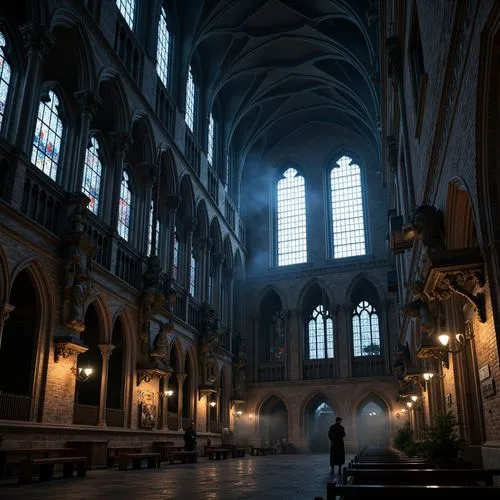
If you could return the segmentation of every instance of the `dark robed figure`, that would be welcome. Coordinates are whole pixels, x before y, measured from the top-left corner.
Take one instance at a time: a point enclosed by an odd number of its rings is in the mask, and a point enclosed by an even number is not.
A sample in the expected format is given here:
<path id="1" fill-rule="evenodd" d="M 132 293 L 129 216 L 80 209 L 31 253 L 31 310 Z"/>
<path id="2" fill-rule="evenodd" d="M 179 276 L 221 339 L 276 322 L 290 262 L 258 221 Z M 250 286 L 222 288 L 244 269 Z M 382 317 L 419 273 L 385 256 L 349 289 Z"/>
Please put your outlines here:
<path id="1" fill-rule="evenodd" d="M 341 468 L 345 461 L 345 455 L 344 442 L 345 432 L 344 428 L 341 424 L 342 419 L 339 417 L 336 418 L 336 423 L 331 426 L 328 433 L 328 436 L 331 442 L 330 453 L 330 464 L 332 473 L 334 473 L 334 466 L 337 465 L 339 469 L 339 475 L 341 472 Z"/>
<path id="2" fill-rule="evenodd" d="M 195 427 L 195 423 L 196 422 L 192 421 L 190 426 L 186 429 L 184 436 L 185 446 L 185 450 L 190 451 L 196 451 L 197 443 L 197 435 Z"/>

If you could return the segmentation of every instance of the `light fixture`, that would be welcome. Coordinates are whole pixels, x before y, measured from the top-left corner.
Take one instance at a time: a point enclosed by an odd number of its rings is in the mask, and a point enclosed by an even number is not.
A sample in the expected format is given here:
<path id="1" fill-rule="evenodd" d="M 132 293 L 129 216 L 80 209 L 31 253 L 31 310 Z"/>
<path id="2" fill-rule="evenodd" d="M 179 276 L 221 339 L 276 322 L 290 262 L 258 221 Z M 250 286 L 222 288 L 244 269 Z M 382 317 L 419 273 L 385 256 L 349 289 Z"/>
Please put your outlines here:
<path id="1" fill-rule="evenodd" d="M 164 396 L 169 397 L 173 396 L 174 392 L 172 389 L 169 389 L 164 391 Z"/>
<path id="2" fill-rule="evenodd" d="M 248 416 L 248 417 L 251 421 L 253 418 L 253 414 L 250 413 Z"/>
<path id="3" fill-rule="evenodd" d="M 440 334 L 438 337 L 439 342 L 440 340 L 441 345 L 446 347 L 448 345 L 450 338 L 451 337 L 447 334 Z"/>
<path id="4" fill-rule="evenodd" d="M 401 411 L 404 415 L 407 411 L 407 409 L 403 407 L 401 410 Z"/>
<path id="5" fill-rule="evenodd" d="M 429 381 L 433 378 L 434 374 L 435 373 L 430 372 L 426 372 L 422 375 L 425 381 Z"/>
<path id="6" fill-rule="evenodd" d="M 83 382 L 87 381 L 91 376 L 93 372 L 93 368 L 87 365 L 86 367 L 77 367 L 75 362 L 75 364 L 71 369 L 71 370 L 75 376 L 78 381 Z"/>
<path id="7" fill-rule="evenodd" d="M 413 404 L 411 401 L 409 401 L 405 404 L 409 407 L 407 408 L 411 408 Z"/>
<path id="8" fill-rule="evenodd" d="M 216 401 L 214 400 L 213 400 L 212 401 L 211 400 L 209 404 L 213 409 L 216 405 Z"/>
<path id="9" fill-rule="evenodd" d="M 412 395 L 411 398 L 413 402 L 416 402 L 418 400 L 418 396 L 416 395 Z"/>

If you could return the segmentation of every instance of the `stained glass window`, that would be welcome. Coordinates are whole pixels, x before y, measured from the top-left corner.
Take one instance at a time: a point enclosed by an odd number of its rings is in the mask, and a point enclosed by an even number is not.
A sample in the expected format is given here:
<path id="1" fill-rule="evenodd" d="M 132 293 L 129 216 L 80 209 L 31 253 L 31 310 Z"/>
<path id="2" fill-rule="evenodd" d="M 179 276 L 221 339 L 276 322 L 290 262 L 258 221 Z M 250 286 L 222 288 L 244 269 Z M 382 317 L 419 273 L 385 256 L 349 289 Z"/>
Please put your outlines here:
<path id="1" fill-rule="evenodd" d="M 208 134 L 207 155 L 207 159 L 211 166 L 213 164 L 214 155 L 215 141 L 215 123 L 214 118 L 212 113 L 210 113 L 209 123 L 208 130 Z"/>
<path id="2" fill-rule="evenodd" d="M 180 243 L 177 231 L 177 227 L 174 230 L 174 242 L 173 255 L 173 259 L 172 278 L 176 280 L 178 279 L 179 258 L 180 254 Z"/>
<path id="3" fill-rule="evenodd" d="M 186 104 L 185 119 L 186 123 L 191 131 L 194 132 L 195 107 L 196 91 L 191 67 L 189 67 L 188 76 L 186 87 Z"/>
<path id="4" fill-rule="evenodd" d="M 353 159 L 343 156 L 336 162 L 338 166 L 331 169 L 331 202 L 333 233 L 333 250 L 334 258 L 339 258 L 363 255 L 366 253 L 361 176 L 359 165 L 351 163 Z"/>
<path id="5" fill-rule="evenodd" d="M 56 181 L 58 170 L 58 164 L 63 131 L 62 123 L 59 117 L 59 100 L 57 96 L 53 91 L 49 91 L 47 96 L 42 99 L 39 105 L 31 160 L 33 164 L 52 179 Z"/>
<path id="6" fill-rule="evenodd" d="M 356 308 L 353 314 L 352 320 L 353 338 L 353 351 L 355 357 L 368 356 L 377 356 L 381 354 L 379 323 L 378 315 L 374 307 L 368 301 L 361 301 Z"/>
<path id="7" fill-rule="evenodd" d="M 82 192 L 90 198 L 88 209 L 95 214 L 98 214 L 99 209 L 101 181 L 102 177 L 102 164 L 100 158 L 98 141 L 95 137 L 91 137 L 86 152 L 82 186 Z"/>
<path id="8" fill-rule="evenodd" d="M 277 183 L 277 258 L 278 266 L 282 266 L 307 262 L 306 208 L 305 197 L 305 179 L 293 168 L 288 168 L 283 174 L 282 178 Z"/>
<path id="9" fill-rule="evenodd" d="M 6 45 L 6 41 L 1 31 L 0 34 L 0 131 L 7 103 L 10 86 L 11 69 L 9 65 L 4 56 L 4 48 Z"/>
<path id="10" fill-rule="evenodd" d="M 270 361 L 274 361 L 281 362 L 285 360 L 285 324 L 284 311 L 277 311 L 273 316 L 271 321 L 269 334 L 270 342 Z"/>
<path id="11" fill-rule="evenodd" d="M 170 34 L 168 30 L 167 17 L 166 12 L 164 7 L 162 7 L 158 28 L 157 53 L 157 72 L 163 84 L 167 87 L 169 82 L 169 71 L 170 49 Z"/>
<path id="12" fill-rule="evenodd" d="M 132 196 L 130 185 L 129 175 L 127 171 L 123 169 L 120 193 L 118 222 L 118 234 L 127 241 L 129 238 L 131 210 Z"/>
<path id="13" fill-rule="evenodd" d="M 131 30 L 135 29 L 134 28 L 135 8 L 135 0 L 116 0 L 116 4 L 120 12 L 124 18 Z"/>
<path id="14" fill-rule="evenodd" d="M 190 270 L 190 277 L 189 292 L 191 296 L 196 297 L 196 293 L 197 289 L 196 284 L 196 279 L 197 261 L 193 250 L 192 255 L 191 253 Z"/>
<path id="15" fill-rule="evenodd" d="M 317 359 L 334 358 L 334 343 L 333 322 L 332 318 L 322 305 L 318 305 L 311 314 L 307 324 L 307 332 L 308 344 L 307 346 L 309 359 Z"/>
<path id="16" fill-rule="evenodd" d="M 151 199 L 149 216 L 148 233 L 148 238 L 147 255 L 151 255 L 151 251 L 153 228 L 154 206 L 154 201 Z M 156 237 L 155 250 L 155 254 L 158 255 L 159 248 L 160 232 L 160 222 L 161 221 L 157 220 L 156 227 Z"/>

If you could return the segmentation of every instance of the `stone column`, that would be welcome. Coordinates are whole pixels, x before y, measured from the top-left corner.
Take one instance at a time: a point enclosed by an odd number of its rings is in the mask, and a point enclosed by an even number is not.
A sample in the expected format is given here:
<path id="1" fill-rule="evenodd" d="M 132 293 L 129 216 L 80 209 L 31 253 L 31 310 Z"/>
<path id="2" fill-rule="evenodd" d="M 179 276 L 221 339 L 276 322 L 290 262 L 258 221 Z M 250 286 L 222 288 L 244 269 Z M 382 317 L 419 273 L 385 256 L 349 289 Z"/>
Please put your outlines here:
<path id="1" fill-rule="evenodd" d="M 89 143 L 89 131 L 92 118 L 95 113 L 102 102 L 99 96 L 94 92 L 87 90 L 83 90 L 73 93 L 80 112 L 80 127 L 78 139 L 78 146 L 75 151 L 74 164 L 75 168 L 70 170 L 74 177 L 68 180 L 67 185 L 69 186 L 69 190 L 77 192 L 81 191 L 83 180 L 83 174 L 87 148 Z"/>
<path id="2" fill-rule="evenodd" d="M 286 363 L 289 380 L 298 380 L 302 378 L 302 368 L 304 357 L 304 346 L 301 337 L 301 330 L 300 323 L 302 316 L 302 312 L 297 309 L 294 316 L 290 310 L 286 324 L 287 328 L 286 330 L 287 334 L 286 339 L 287 344 L 286 357 Z"/>
<path id="3" fill-rule="evenodd" d="M 166 201 L 168 212 L 168 232 L 167 239 L 168 243 L 167 256 L 167 272 L 170 277 L 172 277 L 174 258 L 175 233 L 176 219 L 176 213 L 180 203 L 179 197 L 173 196 L 167 196 Z"/>
<path id="4" fill-rule="evenodd" d="M 169 386 L 170 373 L 163 376 L 163 388 L 164 394 L 163 392 L 162 399 L 163 404 L 162 411 L 162 421 L 161 425 L 162 429 L 169 431 L 168 430 L 168 403 L 169 397 L 164 393 L 168 390 Z"/>
<path id="5" fill-rule="evenodd" d="M 16 307 L 10 304 L 6 303 L 0 308 L 0 350 L 2 345 L 2 341 L 3 331 L 5 323 L 8 319 L 10 314 L 15 308 Z"/>
<path id="6" fill-rule="evenodd" d="M 183 411 L 183 386 L 187 376 L 187 375 L 183 373 L 181 374 L 176 374 L 177 378 L 178 386 L 178 395 L 177 399 L 178 405 L 178 429 L 181 430 L 183 429 L 182 413 Z"/>
<path id="7" fill-rule="evenodd" d="M 97 347 L 99 347 L 102 357 L 102 366 L 101 379 L 100 398 L 99 409 L 98 426 L 106 427 L 106 410 L 107 398 L 108 376 L 109 359 L 110 359 L 112 352 L 115 348 L 115 346 L 111 344 L 101 344 Z"/>
<path id="8" fill-rule="evenodd" d="M 214 309 L 218 312 L 219 318 L 222 304 L 221 292 L 222 276 L 222 265 L 224 261 L 224 254 L 218 253 L 213 255 L 214 263 L 214 277 L 212 286 L 213 288 L 213 303 Z"/>
<path id="9" fill-rule="evenodd" d="M 224 276 L 226 295 L 225 299 L 226 301 L 225 307 L 222 309 L 226 311 L 226 318 L 222 318 L 227 326 L 231 327 L 230 331 L 229 346 L 230 352 L 232 352 L 232 334 L 233 330 L 232 325 L 232 317 L 233 297 L 234 269 L 224 269 Z"/>
<path id="10" fill-rule="evenodd" d="M 350 321 L 350 312 L 352 309 L 352 303 L 340 304 L 337 311 L 337 346 L 338 352 L 336 356 L 339 361 L 338 368 L 338 375 L 343 378 L 346 377 L 350 377 L 352 372 L 351 361 L 352 359 L 351 350 L 352 339 Z"/>
<path id="11" fill-rule="evenodd" d="M 260 345 L 261 340 L 260 337 L 260 317 L 252 317 L 251 320 L 252 321 L 253 333 L 253 379 L 254 382 L 258 382 L 259 376 L 260 350 L 261 348 Z"/>
<path id="12" fill-rule="evenodd" d="M 183 225 L 185 233 L 183 258 L 181 263 L 184 271 L 183 279 L 179 281 L 184 285 L 185 289 L 189 292 L 190 277 L 191 267 L 191 256 L 193 249 L 193 236 L 196 225 L 196 221 L 194 217 L 190 217 L 185 219 Z"/>
<path id="13" fill-rule="evenodd" d="M 117 228 L 119 205 L 120 192 L 122 175 L 123 163 L 127 150 L 131 143 L 131 139 L 128 133 L 122 132 L 117 132 L 112 134 L 111 133 L 113 144 L 114 156 L 113 161 L 114 165 L 113 170 L 112 192 L 108 202 L 110 204 L 107 208 L 109 215 L 110 225 L 113 231 L 116 232 Z"/>
<path id="14" fill-rule="evenodd" d="M 197 250 L 198 264 L 198 293 L 197 299 L 201 302 L 207 301 L 207 288 L 208 278 L 207 257 L 207 253 L 209 245 L 209 238 L 198 238 L 196 246 Z"/>
<path id="15" fill-rule="evenodd" d="M 46 27 L 36 23 L 30 23 L 22 26 L 20 29 L 27 52 L 27 62 L 19 102 L 23 104 L 16 109 L 17 116 L 14 122 L 16 126 L 12 128 L 16 136 L 11 138 L 14 144 L 29 156 L 33 142 L 33 137 L 37 115 L 39 91 L 38 91 L 43 69 L 43 61 L 46 55 L 49 53 L 55 42 L 54 36 Z"/>

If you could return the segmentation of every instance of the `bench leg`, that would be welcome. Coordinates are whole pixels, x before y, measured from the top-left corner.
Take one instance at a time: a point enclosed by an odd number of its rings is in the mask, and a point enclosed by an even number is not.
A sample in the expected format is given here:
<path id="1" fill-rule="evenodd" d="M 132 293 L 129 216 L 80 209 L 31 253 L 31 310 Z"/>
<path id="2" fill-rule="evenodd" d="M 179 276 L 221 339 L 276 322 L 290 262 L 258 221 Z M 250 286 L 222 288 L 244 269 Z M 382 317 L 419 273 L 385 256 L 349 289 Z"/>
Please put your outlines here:
<path id="1" fill-rule="evenodd" d="M 53 471 L 54 465 L 52 464 L 42 464 L 44 465 L 40 465 L 40 481 L 48 481 L 52 480 L 53 475 Z"/>
<path id="2" fill-rule="evenodd" d="M 74 464 L 72 462 L 68 462 L 63 464 L 63 477 L 66 478 L 73 477 Z"/>
<path id="3" fill-rule="evenodd" d="M 86 463 L 85 461 L 81 461 L 77 463 L 77 476 L 80 477 L 86 477 Z"/>
<path id="4" fill-rule="evenodd" d="M 133 470 L 137 470 L 141 469 L 141 459 L 133 459 L 132 462 L 132 466 Z"/>

